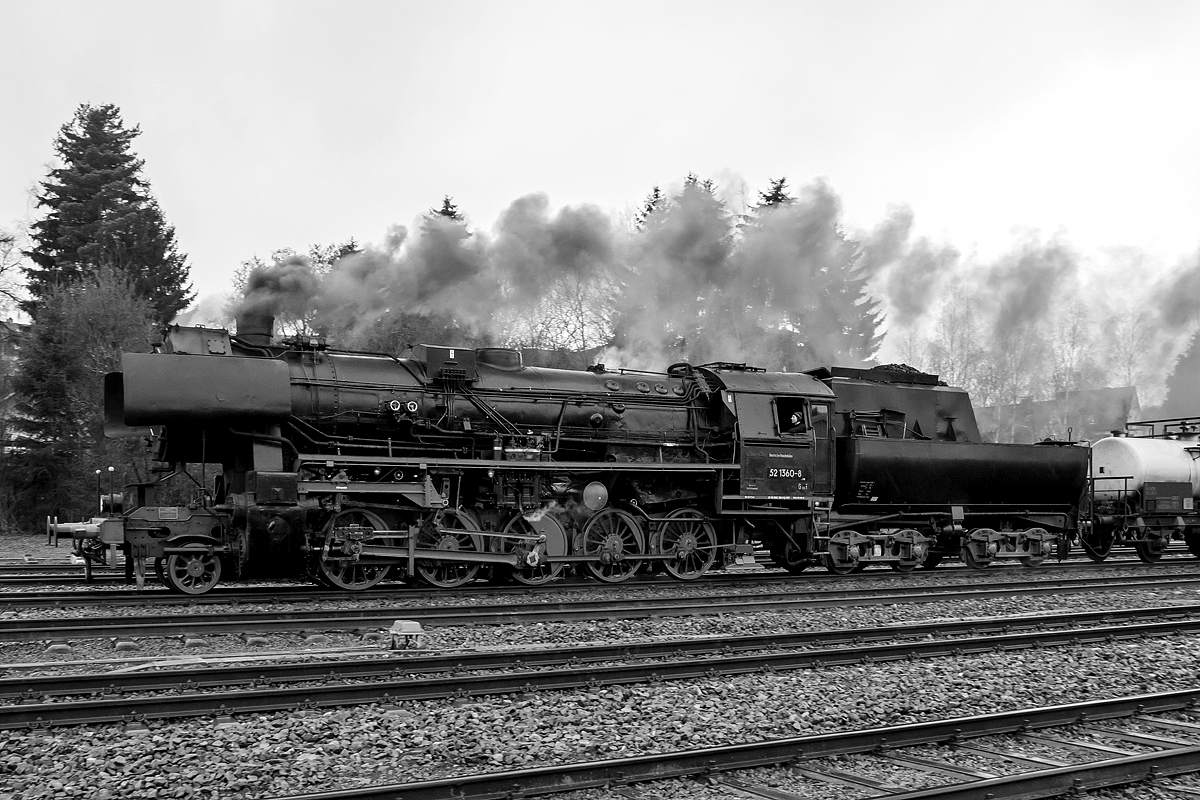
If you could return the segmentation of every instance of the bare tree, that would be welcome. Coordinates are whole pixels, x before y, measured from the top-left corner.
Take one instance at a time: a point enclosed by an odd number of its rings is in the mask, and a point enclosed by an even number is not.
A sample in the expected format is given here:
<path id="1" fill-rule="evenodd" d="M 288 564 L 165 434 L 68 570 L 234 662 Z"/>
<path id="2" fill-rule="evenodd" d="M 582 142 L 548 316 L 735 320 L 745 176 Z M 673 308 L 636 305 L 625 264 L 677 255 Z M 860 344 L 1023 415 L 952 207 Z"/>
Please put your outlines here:
<path id="1" fill-rule="evenodd" d="M 933 334 L 928 345 L 928 370 L 938 374 L 950 385 L 963 387 L 975 394 L 982 386 L 983 371 L 981 335 L 977 318 L 977 304 L 972 296 L 959 284 L 955 283 L 942 303 Z"/>
<path id="2" fill-rule="evenodd" d="M 1111 316 L 1105 327 L 1105 338 L 1107 342 L 1112 382 L 1120 386 L 1136 386 L 1145 379 L 1145 366 L 1153 338 L 1146 312 L 1127 309 Z"/>

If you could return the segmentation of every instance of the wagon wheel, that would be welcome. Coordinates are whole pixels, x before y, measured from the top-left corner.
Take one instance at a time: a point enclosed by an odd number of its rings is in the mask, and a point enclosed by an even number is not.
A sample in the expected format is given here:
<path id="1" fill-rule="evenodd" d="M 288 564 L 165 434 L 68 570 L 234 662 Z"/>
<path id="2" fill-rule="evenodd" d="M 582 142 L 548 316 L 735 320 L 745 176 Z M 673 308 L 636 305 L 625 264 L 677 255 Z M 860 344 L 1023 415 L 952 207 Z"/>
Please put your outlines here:
<path id="1" fill-rule="evenodd" d="M 1089 532 L 1080 534 L 1080 544 L 1085 554 L 1093 561 L 1102 562 L 1109 556 L 1114 540 L 1114 535 L 1112 531 L 1102 532 L 1094 528 Z"/>
<path id="2" fill-rule="evenodd" d="M 645 550 L 645 539 L 638 520 L 627 512 L 609 507 L 594 514 L 585 525 L 581 535 L 582 542 L 581 553 L 592 558 L 585 565 L 588 571 L 599 580 L 612 583 L 620 582 L 628 579 L 636 573 L 641 565 L 640 561 L 629 557 L 643 554 Z"/>
<path id="3" fill-rule="evenodd" d="M 858 556 L 858 546 L 850 543 L 851 534 L 833 534 L 828 543 L 825 555 L 825 568 L 832 573 L 844 575 L 862 571 L 866 566 L 866 562 L 860 562 Z"/>
<path id="4" fill-rule="evenodd" d="M 1019 560 L 1022 565 L 1028 568 L 1034 568 L 1043 563 L 1046 557 L 1043 547 L 1042 538 L 1049 534 L 1044 528 L 1033 528 L 1026 532 L 1028 536 L 1038 538 L 1025 538 L 1026 545 L 1036 547 L 1036 552 L 1030 551 L 1029 555 L 1020 557 Z M 1059 541 L 1064 540 L 1061 534 L 1058 538 Z"/>
<path id="5" fill-rule="evenodd" d="M 894 561 L 896 562 L 888 562 L 890 567 L 894 570 L 903 573 L 908 573 L 914 571 L 918 565 L 918 563 L 914 561 L 904 562 Z"/>
<path id="6" fill-rule="evenodd" d="M 1154 563 L 1160 560 L 1167 546 L 1166 540 L 1160 537 L 1153 536 L 1148 538 L 1144 541 L 1135 543 L 1135 550 L 1140 560 L 1146 563 Z"/>
<path id="7" fill-rule="evenodd" d="M 318 583 L 337 588 L 353 591 L 360 591 L 373 587 L 388 575 L 389 564 L 364 562 L 356 557 L 361 551 L 361 543 L 350 540 L 338 540 L 334 535 L 334 529 L 353 526 L 368 527 L 375 531 L 387 530 L 387 526 L 377 514 L 363 509 L 352 509 L 337 513 L 324 527 L 324 543 L 318 559 L 317 568 Z"/>
<path id="8" fill-rule="evenodd" d="M 219 556 L 205 551 L 197 551 L 185 553 L 169 554 L 165 559 L 163 578 L 167 586 L 174 591 L 194 595 L 206 593 L 218 583 L 222 569 Z"/>
<path id="9" fill-rule="evenodd" d="M 417 534 L 417 548 L 428 550 L 461 551 L 480 551 L 479 540 L 472 533 L 481 529 L 470 515 L 464 512 L 448 512 L 441 514 L 440 524 L 434 525 L 437 515 L 431 515 Z M 416 571 L 423 580 L 436 587 L 449 588 L 461 586 L 474 580 L 479 572 L 480 564 L 467 562 L 429 559 L 417 561 Z"/>
<path id="10" fill-rule="evenodd" d="M 971 545 L 971 542 L 966 542 L 959 551 L 959 558 L 963 560 L 961 561 L 973 570 L 986 570 L 991 563 L 991 559 L 990 555 L 984 555 L 977 553 Z"/>
<path id="11" fill-rule="evenodd" d="M 939 565 L 943 559 L 945 554 L 941 552 L 934 551 L 930 551 L 920 565 L 922 569 L 933 569 Z"/>
<path id="12" fill-rule="evenodd" d="M 693 509 L 681 508 L 668 513 L 659 523 L 651 538 L 651 553 L 670 556 L 661 563 L 669 574 L 681 580 L 694 580 L 704 574 L 715 561 L 717 549 L 715 529 L 703 514 Z"/>
<path id="13" fill-rule="evenodd" d="M 1198 558 L 1200 558 L 1200 530 L 1194 527 L 1189 527 L 1185 529 L 1184 538 L 1185 543 L 1189 551 Z"/>
<path id="14" fill-rule="evenodd" d="M 523 515 L 517 514 L 505 526 L 502 533 L 529 536 L 546 536 L 546 541 L 541 545 L 512 539 L 498 539 L 500 553 L 518 552 L 521 557 L 521 567 L 512 569 L 510 574 L 514 581 L 528 585 L 538 585 L 547 583 L 558 577 L 563 572 L 564 564 L 546 562 L 546 557 L 566 556 L 567 552 L 567 538 L 561 525 L 553 516 L 545 515 L 535 523 L 531 523 Z"/>
<path id="15" fill-rule="evenodd" d="M 789 539 L 785 539 L 779 549 L 772 549 L 771 554 L 772 559 L 787 571 L 794 574 L 798 574 L 804 571 L 812 562 L 801 548 Z"/>

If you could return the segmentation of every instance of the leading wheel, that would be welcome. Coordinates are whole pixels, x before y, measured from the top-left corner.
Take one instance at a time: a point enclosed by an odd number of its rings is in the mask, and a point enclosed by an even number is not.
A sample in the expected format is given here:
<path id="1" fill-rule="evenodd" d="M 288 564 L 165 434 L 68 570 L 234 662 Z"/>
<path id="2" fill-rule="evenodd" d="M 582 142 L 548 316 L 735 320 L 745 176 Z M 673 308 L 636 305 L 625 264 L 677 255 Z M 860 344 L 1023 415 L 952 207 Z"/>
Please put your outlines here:
<path id="1" fill-rule="evenodd" d="M 195 595 L 202 594 L 213 588 L 219 581 L 222 569 L 219 555 L 198 551 L 186 553 L 168 555 L 165 560 L 163 576 L 168 587 L 174 591 Z"/>
<path id="2" fill-rule="evenodd" d="M 538 585 L 547 583 L 558 577 L 563 570 L 563 563 L 549 563 L 545 558 L 564 556 L 568 553 L 566 535 L 560 523 L 548 514 L 532 523 L 519 514 L 508 521 L 502 533 L 536 537 L 545 536 L 545 542 L 539 543 L 514 539 L 499 539 L 500 552 L 516 552 L 520 557 L 521 565 L 508 573 L 514 580 L 525 585 Z"/>
<path id="3" fill-rule="evenodd" d="M 638 521 L 634 516 L 622 510 L 610 507 L 597 512 L 586 523 L 582 532 L 580 552 L 592 559 L 585 563 L 588 572 L 601 581 L 615 583 L 629 579 L 638 571 L 641 562 L 630 557 L 641 555 L 645 552 L 645 539 Z"/>
<path id="4" fill-rule="evenodd" d="M 324 543 L 317 563 L 318 582 L 328 586 L 353 591 L 360 591 L 373 587 L 387 576 L 390 565 L 365 562 L 361 559 L 362 538 L 353 538 L 354 534 L 339 533 L 339 529 L 343 531 L 359 529 L 359 537 L 366 533 L 365 529 L 380 531 L 386 530 L 387 526 L 377 514 L 363 509 L 352 509 L 337 513 L 324 527 Z"/>
<path id="5" fill-rule="evenodd" d="M 1166 540 L 1159 537 L 1151 537 L 1143 542 L 1139 542 L 1135 543 L 1135 550 L 1140 560 L 1146 563 L 1154 563 L 1160 560 L 1166 548 Z"/>
<path id="6" fill-rule="evenodd" d="M 681 508 L 673 511 L 660 521 L 651 539 L 651 553 L 668 556 L 662 563 L 667 572 L 674 577 L 683 580 L 694 580 L 704 574 L 714 562 L 717 550 L 715 529 L 702 513 L 691 509 Z"/>
<path id="7" fill-rule="evenodd" d="M 472 517 L 464 512 L 443 512 L 439 523 L 435 525 L 436 515 L 431 516 L 418 532 L 417 548 L 427 550 L 460 551 L 480 551 L 478 538 L 472 534 L 480 529 Z M 479 572 L 480 564 L 462 561 L 423 559 L 416 563 L 416 572 L 424 580 L 435 587 L 450 588 L 461 586 L 474 580 Z"/>

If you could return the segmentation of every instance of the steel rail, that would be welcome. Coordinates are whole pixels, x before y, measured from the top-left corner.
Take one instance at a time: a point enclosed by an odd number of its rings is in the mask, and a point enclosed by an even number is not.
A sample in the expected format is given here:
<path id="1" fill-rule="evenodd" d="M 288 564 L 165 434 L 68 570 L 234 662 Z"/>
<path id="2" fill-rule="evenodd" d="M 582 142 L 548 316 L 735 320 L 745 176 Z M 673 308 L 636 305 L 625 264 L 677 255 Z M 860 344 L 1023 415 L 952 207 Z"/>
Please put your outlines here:
<path id="1" fill-rule="evenodd" d="M 292 611 L 223 612 L 219 614 L 65 617 L 0 620 L 0 641 L 68 640 L 117 636 L 159 636 L 276 631 L 320 631 L 386 627 L 399 618 L 440 625 L 488 625 L 588 619 L 636 619 L 675 616 L 696 616 L 852 605 L 940 602 L 949 597 L 957 600 L 1154 588 L 1161 589 L 1200 585 L 1200 577 L 1148 576 L 1116 579 L 1105 578 L 1008 584 L 889 587 L 884 591 L 844 590 L 821 592 L 818 596 L 803 591 L 695 596 L 680 598 L 623 598 L 615 600 L 589 600 L 417 607 L 410 606 Z"/>
<path id="2" fill-rule="evenodd" d="M 17 606 L 57 606 L 75 603 L 125 601 L 143 603 L 149 601 L 164 605 L 194 605 L 251 602 L 261 599 L 260 595 L 273 595 L 278 602 L 301 602 L 314 596 L 376 598 L 416 595 L 459 596 L 463 595 L 595 590 L 599 584 L 581 576 L 569 576 L 542 587 L 495 585 L 482 581 L 452 590 L 388 580 L 374 588 L 363 591 L 329 589 L 296 578 L 266 579 L 263 585 L 224 584 L 202 595 L 181 595 L 153 582 L 143 589 L 127 589 L 13 592 L 0 593 L 4 602 Z M 690 586 L 717 587 L 751 585 L 773 581 L 785 583 L 844 583 L 849 580 L 860 581 L 912 580 L 967 575 L 988 579 L 1010 577 L 1014 574 L 1040 575 L 1049 580 L 1059 573 L 1102 572 L 1125 568 L 1143 568 L 1148 571 L 1171 567 L 1192 570 L 1200 569 L 1195 559 L 1188 557 L 1166 557 L 1155 564 L 1146 564 L 1137 559 L 1111 560 L 1100 563 L 1089 560 L 1074 560 L 1042 565 L 1033 572 L 1018 564 L 994 564 L 983 572 L 955 563 L 943 564 L 933 571 L 924 570 L 908 576 L 886 569 L 874 569 L 850 576 L 821 572 L 792 574 L 765 562 L 762 569 L 738 573 L 713 571 L 693 581 L 683 582 L 663 576 L 636 577 L 618 585 L 604 586 L 606 591 L 652 587 Z M 82 566 L 70 566 L 70 572 L 50 575 L 16 566 L 8 576 L 0 568 L 0 586 L 72 583 L 85 583 Z M 94 567 L 92 583 L 114 583 L 124 580 L 124 569 Z"/>
<path id="3" fill-rule="evenodd" d="M 681 658 L 632 664 L 564 665 L 561 657 L 556 669 L 469 675 L 455 672 L 454 679 L 408 676 L 375 682 L 208 692 L 0 706 L 0 729 L 100 723 L 222 714 L 251 713 L 375 703 L 393 703 L 576 689 L 601 686 L 705 678 L 855 664 L 1036 648 L 1055 645 L 1075 645 L 1200 631 L 1200 618 L 1157 623 L 1065 629 L 1024 633 L 809 650 Z"/>
<path id="4" fill-rule="evenodd" d="M 976 636 L 1099 624 L 1109 626 L 1124 621 L 1200 618 L 1200 605 L 1078 612 L 1047 617 L 1011 617 L 969 621 L 919 623 L 863 628 L 816 630 L 796 633 L 688 638 L 615 644 L 437 653 L 414 651 L 389 651 L 380 657 L 224 666 L 203 666 L 159 660 L 151 663 L 160 668 L 151 670 L 39 676 L 0 677 L 0 698 L 21 699 L 32 702 L 44 697 L 212 688 L 242 685 L 266 685 L 302 681 L 409 675 L 525 667 L 570 666 L 623 659 L 647 659 L 782 650 L 814 646 L 857 645 L 886 640 L 902 640 L 940 636 Z M 1133 629 L 1121 629 L 1123 637 Z"/>
<path id="5" fill-rule="evenodd" d="M 461 775 L 434 780 L 279 796 L 269 800 L 504 800 L 592 788 L 611 789 L 632 783 L 684 777 L 711 776 L 721 772 L 759 767 L 795 765 L 806 759 L 938 743 L 957 742 L 967 738 L 1065 726 L 1081 722 L 1187 709 L 1200 704 L 1200 689 L 1191 689 L 904 725 L 772 740 L 591 762 L 579 762 L 520 770 Z M 1149 774 L 1151 764 L 1166 763 L 1160 775 L 1200 770 L 1200 745 L 1171 751 L 1170 760 L 1162 752 L 1122 759 L 1115 776 L 1109 768 L 1107 779 L 1121 783 Z M 1026 775 L 1058 784 L 1101 779 L 1101 775 L 1088 777 L 1089 763 L 1073 768 L 1059 768 Z M 965 796 L 978 800 L 993 791 L 995 798 L 1022 796 L 1015 793 L 1000 794 L 1002 783 L 1027 776 L 989 780 L 989 788 Z M 891 799 L 914 800 L 922 795 L 910 792 Z M 984 787 L 984 781 L 968 785 L 973 789 Z"/>
<path id="6" fill-rule="evenodd" d="M 762 570 L 734 573 L 713 570 L 694 583 L 719 585 L 765 581 L 823 581 L 842 582 L 852 579 L 864 581 L 897 577 L 901 574 L 883 568 L 857 573 L 852 578 L 827 572 L 789 573 L 764 560 Z M 1149 565 L 1137 558 L 1111 558 L 1100 563 L 1072 554 L 1067 560 L 1040 565 L 1036 570 L 1041 575 L 1057 572 L 1102 571 L 1128 568 L 1154 570 L 1167 566 L 1196 567 L 1196 561 L 1192 554 L 1182 551 L 1168 551 L 1161 560 Z M 83 565 L 0 564 L 0 586 L 22 584 L 84 583 Z M 1016 564 L 992 564 L 988 570 L 981 572 L 963 564 L 949 563 L 939 565 L 935 571 L 920 571 L 918 575 L 935 577 L 965 572 L 969 575 L 991 576 L 1010 571 L 1026 571 L 1027 567 Z M 448 595 L 450 590 L 386 581 L 379 588 L 359 592 L 318 589 L 335 595 L 358 596 L 434 591 Z M 204 595 L 177 597 L 178 602 L 223 602 L 225 597 L 267 589 L 269 587 L 246 587 L 237 583 L 226 583 Z M 125 567 L 93 565 L 92 583 L 113 583 L 125 580 Z M 149 589 L 110 590 L 109 595 L 136 597 L 168 592 L 167 587 L 151 583 Z M 622 583 L 622 587 L 675 584 L 680 582 L 661 577 L 636 577 Z M 551 589 L 595 587 L 596 583 L 583 578 L 568 578 L 551 584 Z M 274 582 L 318 590 L 317 585 L 298 578 L 282 578 Z M 477 583 L 456 589 L 457 593 L 507 589 Z M 528 591 L 530 587 L 509 587 L 508 589 Z M 83 593 L 60 593 L 64 596 Z M 50 593 L 39 593 L 51 599 Z"/>

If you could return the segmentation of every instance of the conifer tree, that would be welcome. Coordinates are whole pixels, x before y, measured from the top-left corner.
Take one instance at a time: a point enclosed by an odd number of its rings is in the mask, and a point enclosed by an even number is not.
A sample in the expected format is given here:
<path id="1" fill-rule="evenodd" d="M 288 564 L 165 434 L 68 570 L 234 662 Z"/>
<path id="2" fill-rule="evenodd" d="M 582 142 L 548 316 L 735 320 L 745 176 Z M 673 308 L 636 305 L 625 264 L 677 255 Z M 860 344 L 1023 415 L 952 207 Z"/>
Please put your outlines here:
<path id="1" fill-rule="evenodd" d="M 786 184 L 788 180 L 785 177 L 777 179 L 769 179 L 769 189 L 765 192 L 759 192 L 759 202 L 755 209 L 772 208 L 792 203 L 793 199 L 787 191 Z"/>
<path id="2" fill-rule="evenodd" d="M 173 227 L 168 225 L 142 174 L 144 162 L 133 154 L 130 146 L 141 130 L 126 127 L 117 108 L 112 105 L 92 106 L 84 104 L 77 109 L 73 119 L 62 127 L 53 146 L 60 162 L 41 183 L 36 203 L 46 214 L 31 226 L 32 247 L 26 254 L 32 262 L 26 269 L 29 297 L 22 306 L 34 319 L 55 287 L 66 288 L 106 267 L 127 277 L 135 295 L 150 302 L 158 322 L 165 323 L 192 300 L 186 257 L 177 251 Z"/>
<path id="3" fill-rule="evenodd" d="M 636 230 L 641 231 L 645 230 L 652 220 L 663 213 L 667 206 L 667 199 L 659 186 L 655 185 L 644 201 L 641 208 L 637 212 L 634 219 Z"/>
<path id="4" fill-rule="evenodd" d="M 449 219 L 458 222 L 464 222 L 464 217 L 458 210 L 457 204 L 453 203 L 453 198 L 448 195 L 444 195 L 441 208 L 431 208 L 428 216 L 436 216 Z"/>
<path id="5" fill-rule="evenodd" d="M 19 399 L 12 426 L 16 429 L 7 453 L 6 491 L 17 499 L 17 520 L 28 528 L 43 522 L 48 514 L 71 520 L 95 510 L 94 470 L 113 466 L 117 488 L 132 480 L 147 480 L 146 461 L 138 452 L 140 439 L 108 440 L 103 437 L 103 380 L 106 373 L 120 369 L 122 352 L 149 350 L 154 311 L 148 300 L 135 297 L 127 277 L 105 267 L 95 273 L 67 287 L 51 287 L 44 296 L 37 317 L 22 347 L 14 388 Z"/>

